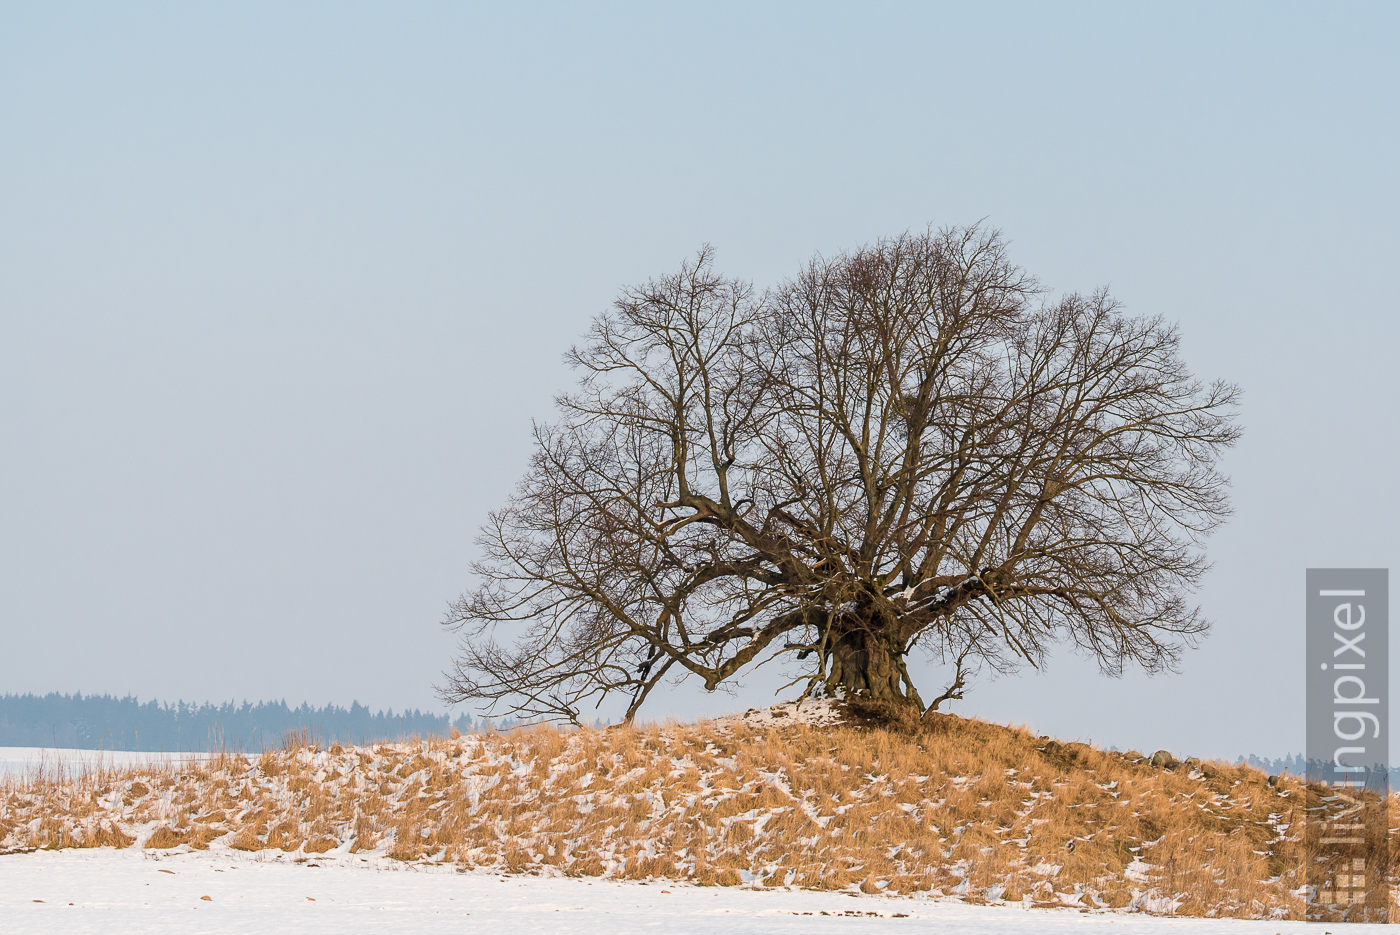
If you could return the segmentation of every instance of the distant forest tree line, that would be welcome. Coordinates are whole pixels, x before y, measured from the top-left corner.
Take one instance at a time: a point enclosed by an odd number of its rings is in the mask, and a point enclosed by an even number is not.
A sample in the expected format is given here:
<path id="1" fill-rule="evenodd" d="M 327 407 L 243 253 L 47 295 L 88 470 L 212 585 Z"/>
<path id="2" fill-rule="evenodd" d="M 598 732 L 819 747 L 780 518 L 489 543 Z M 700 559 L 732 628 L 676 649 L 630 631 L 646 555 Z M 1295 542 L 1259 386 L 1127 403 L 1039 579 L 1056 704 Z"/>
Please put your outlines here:
<path id="1" fill-rule="evenodd" d="M 1240 758 L 1240 762 L 1265 772 L 1271 775 L 1279 775 L 1286 774 L 1298 777 L 1304 776 L 1306 772 L 1306 760 L 1302 754 L 1296 754 L 1279 758 L 1266 758 L 1251 754 Z"/>
<path id="2" fill-rule="evenodd" d="M 1308 761 L 1303 754 L 1294 754 L 1278 758 L 1268 758 L 1251 754 L 1238 758 L 1238 762 L 1260 770 L 1272 776 L 1287 774 L 1300 779 L 1307 774 Z M 1400 766 L 1389 767 L 1389 783 L 1392 790 L 1400 788 Z M 1330 769 L 1331 763 L 1324 760 L 1314 766 L 1320 769 Z"/>
<path id="3" fill-rule="evenodd" d="M 47 694 L 0 694 L 0 747 L 11 746 L 183 752 L 223 749 L 254 752 L 281 745 L 289 731 L 306 731 L 318 742 L 356 744 L 424 736 L 448 736 L 453 728 L 463 733 L 491 728 L 503 730 L 522 725 L 512 719 L 477 720 L 465 714 L 455 718 L 412 709 L 374 712 L 355 701 L 348 709 L 331 704 L 317 708 L 305 703 L 293 709 L 284 701 L 234 704 L 139 702 L 135 696 Z M 1236 760 L 1273 775 L 1304 776 L 1306 761 L 1301 754 L 1272 759 L 1251 754 Z M 1400 788 L 1400 769 L 1391 770 L 1392 785 Z M 597 720 L 591 726 L 603 726 L 607 721 Z"/>
<path id="4" fill-rule="evenodd" d="M 24 746 L 181 752 L 220 749 L 258 751 L 280 745 L 289 731 L 306 731 L 318 742 L 364 743 L 418 736 L 446 736 L 453 727 L 465 733 L 478 726 L 470 716 L 462 715 L 452 722 L 447 715 L 412 710 L 374 712 L 355 701 L 348 709 L 337 705 L 289 707 L 285 701 L 211 704 L 140 702 L 133 696 L 46 694 L 0 694 L 0 746 Z M 497 727 L 513 726 L 495 721 Z"/>

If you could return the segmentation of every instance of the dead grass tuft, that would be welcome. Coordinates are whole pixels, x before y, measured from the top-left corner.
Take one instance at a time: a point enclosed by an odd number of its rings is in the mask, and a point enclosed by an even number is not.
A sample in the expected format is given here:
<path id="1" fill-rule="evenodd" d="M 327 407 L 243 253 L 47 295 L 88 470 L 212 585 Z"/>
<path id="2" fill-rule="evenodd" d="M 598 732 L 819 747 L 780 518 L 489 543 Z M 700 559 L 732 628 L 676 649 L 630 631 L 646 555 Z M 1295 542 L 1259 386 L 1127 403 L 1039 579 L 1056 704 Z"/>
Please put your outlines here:
<path id="1" fill-rule="evenodd" d="M 179 834 L 162 825 L 156 828 L 154 832 L 149 836 L 144 844 L 144 848 L 155 849 L 169 849 L 188 843 L 188 835 Z"/>

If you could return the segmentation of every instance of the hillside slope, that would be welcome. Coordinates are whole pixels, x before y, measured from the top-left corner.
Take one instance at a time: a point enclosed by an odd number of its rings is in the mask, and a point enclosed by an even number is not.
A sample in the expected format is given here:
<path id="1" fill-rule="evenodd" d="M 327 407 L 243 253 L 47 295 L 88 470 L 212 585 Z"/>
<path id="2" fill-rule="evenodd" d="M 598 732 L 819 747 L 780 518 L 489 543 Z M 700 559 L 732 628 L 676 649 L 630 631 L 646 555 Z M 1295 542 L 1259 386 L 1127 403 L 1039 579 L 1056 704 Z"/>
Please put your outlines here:
<path id="1" fill-rule="evenodd" d="M 761 716 L 695 724 L 560 732 L 549 728 L 327 750 L 294 743 L 256 758 L 228 755 L 176 769 L 114 771 L 72 779 L 50 774 L 0 788 L 0 850 L 95 846 L 273 849 L 300 854 L 371 851 L 410 861 L 433 861 L 519 872 L 688 880 L 704 884 L 802 887 L 955 896 L 969 902 L 1008 901 L 1208 916 L 1301 918 L 1302 815 L 1307 789 L 1288 776 L 1276 781 L 1246 767 L 1193 761 L 1156 767 L 1140 756 L 1048 741 L 1019 729 L 945 715 L 918 737 L 842 724 L 784 723 L 770 711 Z"/>

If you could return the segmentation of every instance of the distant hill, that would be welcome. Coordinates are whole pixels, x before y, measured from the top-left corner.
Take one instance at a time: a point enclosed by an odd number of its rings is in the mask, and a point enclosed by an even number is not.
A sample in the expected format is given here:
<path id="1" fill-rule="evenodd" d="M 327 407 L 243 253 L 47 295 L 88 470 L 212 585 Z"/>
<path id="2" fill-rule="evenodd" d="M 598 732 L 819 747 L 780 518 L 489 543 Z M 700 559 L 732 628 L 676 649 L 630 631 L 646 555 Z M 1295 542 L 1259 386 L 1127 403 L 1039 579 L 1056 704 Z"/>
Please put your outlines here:
<path id="1" fill-rule="evenodd" d="M 306 731 L 322 742 L 362 743 L 416 736 L 446 736 L 454 726 L 465 733 L 474 726 L 472 719 L 463 715 L 453 724 L 446 715 L 410 710 L 373 712 L 356 701 L 348 709 L 334 705 L 316 708 L 304 703 L 293 709 L 285 701 L 209 704 L 141 702 L 134 696 L 46 694 L 0 694 L 0 746 L 29 746 L 182 752 L 218 749 L 257 751 L 280 745 L 288 731 Z"/>

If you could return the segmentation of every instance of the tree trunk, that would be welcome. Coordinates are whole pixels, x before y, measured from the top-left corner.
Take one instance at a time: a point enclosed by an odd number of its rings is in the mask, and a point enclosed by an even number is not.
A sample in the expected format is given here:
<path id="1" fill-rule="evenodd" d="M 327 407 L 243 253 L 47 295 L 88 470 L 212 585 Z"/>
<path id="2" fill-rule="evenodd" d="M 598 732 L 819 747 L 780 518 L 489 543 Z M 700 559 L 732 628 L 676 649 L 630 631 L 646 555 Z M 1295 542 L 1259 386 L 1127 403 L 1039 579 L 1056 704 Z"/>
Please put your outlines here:
<path id="1" fill-rule="evenodd" d="M 923 705 L 907 674 L 903 660 L 902 648 L 875 623 L 853 623 L 849 625 L 832 627 L 829 674 L 826 683 L 828 692 L 833 694 L 839 689 L 849 703 L 867 713 L 884 720 L 902 721 L 921 717 Z"/>

